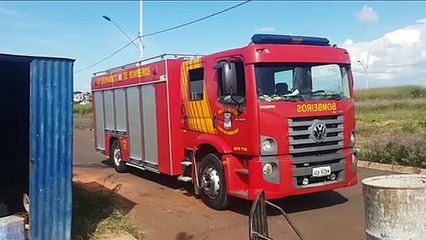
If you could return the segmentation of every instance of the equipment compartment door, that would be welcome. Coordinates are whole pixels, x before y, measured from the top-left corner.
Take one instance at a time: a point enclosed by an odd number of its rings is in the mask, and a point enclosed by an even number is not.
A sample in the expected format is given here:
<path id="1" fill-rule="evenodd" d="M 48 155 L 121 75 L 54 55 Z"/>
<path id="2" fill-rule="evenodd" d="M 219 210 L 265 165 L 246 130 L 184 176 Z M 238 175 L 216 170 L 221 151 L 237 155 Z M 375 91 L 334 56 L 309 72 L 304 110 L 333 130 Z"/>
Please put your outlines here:
<path id="1" fill-rule="evenodd" d="M 157 125 L 157 120 L 155 91 L 154 84 L 147 85 L 142 85 L 142 102 L 143 110 L 142 114 L 143 118 L 144 143 L 145 155 L 145 161 L 153 164 L 158 164 L 158 158 Z"/>
<path id="2" fill-rule="evenodd" d="M 130 145 L 130 158 L 138 160 L 143 160 L 143 151 L 142 147 L 143 145 L 142 140 L 143 136 L 141 122 L 141 116 L 140 87 L 131 87 L 127 89 L 127 98 L 128 118 L 128 122 L 129 126 L 128 133 Z"/>
<path id="3" fill-rule="evenodd" d="M 96 140 L 97 149 L 101 150 L 105 150 L 105 135 L 104 114 L 104 110 L 103 93 L 100 91 L 96 91 L 98 92 L 94 92 L 93 100 L 95 108 L 95 112 Z"/>

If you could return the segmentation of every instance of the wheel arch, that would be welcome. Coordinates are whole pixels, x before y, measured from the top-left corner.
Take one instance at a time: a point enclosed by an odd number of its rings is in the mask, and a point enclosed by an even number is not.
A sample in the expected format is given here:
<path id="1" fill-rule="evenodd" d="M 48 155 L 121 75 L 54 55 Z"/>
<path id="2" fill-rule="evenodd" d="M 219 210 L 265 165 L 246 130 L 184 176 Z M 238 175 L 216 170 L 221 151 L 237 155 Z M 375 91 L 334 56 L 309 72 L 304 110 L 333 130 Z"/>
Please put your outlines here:
<path id="1" fill-rule="evenodd" d="M 196 152 L 195 156 L 195 160 L 198 162 L 200 162 L 203 157 L 210 153 L 212 153 L 218 156 L 219 159 L 221 159 L 221 155 L 219 151 L 212 145 L 207 143 L 205 143 L 200 145 L 199 145 Z"/>
<path id="2" fill-rule="evenodd" d="M 213 151 L 217 154 L 224 155 L 222 154 L 227 154 L 232 152 L 231 148 L 225 140 L 221 137 L 214 135 L 202 134 L 197 137 L 196 142 L 197 140 L 198 150 L 196 151 L 204 150 L 208 149 Z"/>

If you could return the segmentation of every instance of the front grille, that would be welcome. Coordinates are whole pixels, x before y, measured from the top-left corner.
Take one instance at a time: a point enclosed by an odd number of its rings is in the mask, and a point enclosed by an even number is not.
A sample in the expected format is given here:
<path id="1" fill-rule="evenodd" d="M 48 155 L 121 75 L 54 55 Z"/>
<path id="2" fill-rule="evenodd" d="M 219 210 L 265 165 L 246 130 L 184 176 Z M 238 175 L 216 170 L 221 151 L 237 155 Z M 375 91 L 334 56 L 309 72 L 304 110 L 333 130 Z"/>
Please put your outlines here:
<path id="1" fill-rule="evenodd" d="M 344 127 L 343 115 L 334 115 L 332 116 L 310 117 L 301 117 L 289 119 L 289 135 L 290 155 L 293 162 L 293 180 L 295 187 L 306 187 L 321 184 L 329 184 L 344 180 L 345 162 L 345 156 L 343 153 Z M 311 136 L 311 127 L 317 120 L 325 124 L 327 129 L 327 133 L 325 139 L 321 142 L 316 142 Z M 314 167 L 329 166 L 331 167 L 331 173 L 336 175 L 336 179 L 332 181 L 329 177 L 312 177 L 312 171 Z M 304 185 L 302 184 L 302 180 L 308 178 L 310 184 Z"/>

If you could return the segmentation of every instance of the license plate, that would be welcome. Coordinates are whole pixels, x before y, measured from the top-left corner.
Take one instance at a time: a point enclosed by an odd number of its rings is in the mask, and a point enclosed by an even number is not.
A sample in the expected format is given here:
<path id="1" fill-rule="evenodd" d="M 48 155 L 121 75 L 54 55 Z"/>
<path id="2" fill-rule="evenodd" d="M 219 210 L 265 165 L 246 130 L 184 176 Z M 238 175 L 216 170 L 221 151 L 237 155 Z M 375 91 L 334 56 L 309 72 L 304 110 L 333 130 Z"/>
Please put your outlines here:
<path id="1" fill-rule="evenodd" d="M 327 176 L 331 174 L 331 167 L 329 166 L 325 166 L 321 167 L 317 167 L 312 169 L 312 176 L 315 177 L 320 177 Z"/>

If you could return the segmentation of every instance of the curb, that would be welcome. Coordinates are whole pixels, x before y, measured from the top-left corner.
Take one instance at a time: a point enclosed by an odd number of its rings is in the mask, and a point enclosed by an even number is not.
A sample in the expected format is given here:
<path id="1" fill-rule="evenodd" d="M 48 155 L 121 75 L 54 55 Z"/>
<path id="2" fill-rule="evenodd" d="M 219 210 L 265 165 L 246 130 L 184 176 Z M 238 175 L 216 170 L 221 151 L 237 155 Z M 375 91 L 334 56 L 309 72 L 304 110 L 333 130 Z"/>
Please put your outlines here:
<path id="1" fill-rule="evenodd" d="M 399 173 L 410 174 L 425 174 L 426 176 L 426 169 L 421 169 L 423 168 L 405 166 L 389 164 L 377 163 L 378 162 L 361 161 L 359 160 L 357 164 L 358 167 L 373 169 L 386 171 L 390 171 Z"/>

